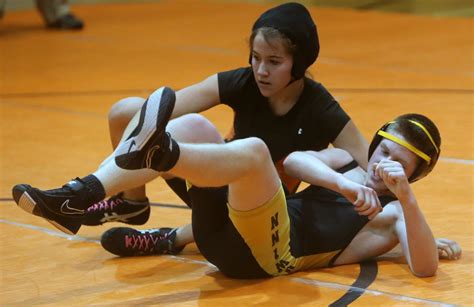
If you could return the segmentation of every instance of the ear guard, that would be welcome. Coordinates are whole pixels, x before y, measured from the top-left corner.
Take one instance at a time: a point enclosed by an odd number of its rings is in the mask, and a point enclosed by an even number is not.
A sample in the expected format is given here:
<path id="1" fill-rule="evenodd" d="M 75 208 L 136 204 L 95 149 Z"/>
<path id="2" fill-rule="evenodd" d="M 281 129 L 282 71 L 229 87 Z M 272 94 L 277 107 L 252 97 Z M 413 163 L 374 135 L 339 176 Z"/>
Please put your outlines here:
<path id="1" fill-rule="evenodd" d="M 432 144 L 435 150 L 431 155 L 431 156 L 424 152 L 419 149 L 408 142 L 393 135 L 387 132 L 388 127 L 396 121 L 392 121 L 387 123 L 379 129 L 373 138 L 371 143 L 369 147 L 369 154 L 368 152 L 369 159 L 383 138 L 388 139 L 406 148 L 415 154 L 423 160 L 418 166 L 413 173 L 409 179 L 410 183 L 414 182 L 424 177 L 431 172 L 436 164 L 440 154 L 440 150 L 434 141 L 432 137 L 426 128 L 420 123 L 413 120 L 405 119 L 398 119 L 401 120 L 407 121 L 421 129 L 428 138 Z"/>

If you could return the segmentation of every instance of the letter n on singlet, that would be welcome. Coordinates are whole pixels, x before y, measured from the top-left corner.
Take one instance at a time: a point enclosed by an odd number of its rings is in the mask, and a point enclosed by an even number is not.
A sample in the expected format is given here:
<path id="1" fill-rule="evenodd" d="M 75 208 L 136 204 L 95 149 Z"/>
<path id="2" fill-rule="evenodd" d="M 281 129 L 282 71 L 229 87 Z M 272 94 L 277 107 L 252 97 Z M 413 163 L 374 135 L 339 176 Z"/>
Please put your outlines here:
<path id="1" fill-rule="evenodd" d="M 272 230 L 279 225 L 278 218 L 278 213 L 277 211 L 275 215 L 271 217 L 271 230 Z"/>
<path id="2" fill-rule="evenodd" d="M 277 243 L 279 242 L 279 233 L 277 229 L 272 235 L 272 246 L 273 246 Z"/>
<path id="3" fill-rule="evenodd" d="M 279 272 L 281 272 L 286 269 L 289 264 L 290 263 L 284 260 L 281 260 L 275 264 L 278 271 Z"/>

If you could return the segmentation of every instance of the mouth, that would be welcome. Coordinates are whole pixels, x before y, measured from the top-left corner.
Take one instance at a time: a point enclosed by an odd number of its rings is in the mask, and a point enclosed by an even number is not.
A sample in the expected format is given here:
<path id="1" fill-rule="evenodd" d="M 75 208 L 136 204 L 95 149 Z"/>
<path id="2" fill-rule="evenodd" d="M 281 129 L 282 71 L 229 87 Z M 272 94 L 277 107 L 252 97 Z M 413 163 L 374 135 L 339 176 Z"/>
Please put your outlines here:
<path id="1" fill-rule="evenodd" d="M 264 86 L 270 86 L 271 84 L 271 83 L 266 81 L 260 80 L 258 80 L 258 84 Z"/>

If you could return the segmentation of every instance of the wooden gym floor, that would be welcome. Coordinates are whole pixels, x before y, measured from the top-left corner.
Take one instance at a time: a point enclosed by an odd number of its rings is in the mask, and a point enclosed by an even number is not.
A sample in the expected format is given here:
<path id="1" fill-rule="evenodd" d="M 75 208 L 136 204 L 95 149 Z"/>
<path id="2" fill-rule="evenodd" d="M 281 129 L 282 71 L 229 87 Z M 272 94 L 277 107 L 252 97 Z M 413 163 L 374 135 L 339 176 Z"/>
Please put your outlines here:
<path id="1" fill-rule="evenodd" d="M 118 223 L 97 227 L 83 227 L 76 237 L 64 235 L 43 220 L 27 214 L 17 207 L 11 199 L 11 187 L 17 183 L 28 183 L 44 189 L 60 186 L 69 179 L 91 173 L 110 151 L 107 126 L 107 111 L 114 102 L 126 96 L 146 96 L 154 89 L 166 84 L 177 89 L 201 80 L 212 73 L 247 65 L 248 53 L 246 43 L 252 21 L 271 4 L 191 0 L 168 0 L 151 3 L 133 4 L 122 3 L 73 6 L 74 12 L 86 21 L 86 28 L 79 32 L 61 32 L 45 30 L 35 10 L 8 12 L 0 24 L 0 257 L 1 279 L 0 306 L 56 305 L 183 305 L 200 306 L 227 305 L 308 306 L 338 304 L 367 305 L 473 305 L 473 159 L 473 131 L 474 52 L 473 20 L 465 18 L 440 18 L 338 8 L 309 8 L 318 25 L 322 48 L 318 61 L 311 69 L 312 74 L 335 95 L 368 139 L 382 123 L 402 113 L 415 112 L 426 114 L 438 124 L 443 136 L 442 155 L 437 167 L 429 177 L 414 185 L 419 201 L 436 236 L 457 240 L 463 248 L 462 258 L 457 261 L 441 261 L 437 276 L 423 279 L 413 277 L 397 250 L 373 262 L 300 273 L 267 280 L 247 281 L 227 279 L 203 258 L 194 245 L 189 245 L 180 256 L 162 256 L 121 259 L 107 253 L 98 243 L 101 233 Z M 154 203 L 150 220 L 143 228 L 180 225 L 190 221 L 190 212 L 160 179 L 148 186 L 149 197 Z M 231 112 L 224 106 L 205 113 L 224 134 L 231 125 Z"/>

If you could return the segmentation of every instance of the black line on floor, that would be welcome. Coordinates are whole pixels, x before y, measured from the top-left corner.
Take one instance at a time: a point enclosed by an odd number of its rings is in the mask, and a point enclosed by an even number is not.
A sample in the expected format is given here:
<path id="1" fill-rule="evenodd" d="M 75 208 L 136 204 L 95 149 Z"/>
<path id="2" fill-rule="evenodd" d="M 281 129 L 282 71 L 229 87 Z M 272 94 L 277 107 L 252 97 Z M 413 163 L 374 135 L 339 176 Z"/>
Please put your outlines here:
<path id="1" fill-rule="evenodd" d="M 391 3 L 393 1 L 389 0 L 376 0 L 378 1 L 373 1 L 369 3 L 364 4 L 356 7 L 357 9 L 366 10 L 371 10 L 376 9 Z"/>
<path id="2" fill-rule="evenodd" d="M 154 202 L 150 203 L 151 206 L 168 208 L 185 209 L 190 210 L 190 208 L 188 206 L 184 205 L 173 204 L 161 203 L 152 203 Z M 12 202 L 14 201 L 13 198 L 0 198 L 0 202 L 7 202 L 11 201 Z"/>
<path id="3" fill-rule="evenodd" d="M 121 95 L 144 94 L 149 94 L 157 89 L 126 89 L 122 90 L 108 90 L 78 91 L 56 92 L 42 92 L 8 93 L 4 93 L 0 94 L 0 97 L 5 98 L 11 98 L 34 97 L 43 97 L 66 96 L 81 96 L 104 95 Z"/>
<path id="4" fill-rule="evenodd" d="M 186 209 L 190 210 L 190 208 L 188 206 L 184 205 L 171 204 L 161 203 L 152 203 L 154 202 L 150 203 L 151 206 L 162 207 L 169 208 Z"/>
<path id="5" fill-rule="evenodd" d="M 135 94 L 146 95 L 154 91 L 156 89 L 125 89 L 121 90 L 106 90 L 84 91 L 48 92 L 35 92 L 13 93 L 4 93 L 0 94 L 0 98 L 10 98 L 33 97 L 43 97 L 66 96 L 79 96 L 102 95 L 131 95 Z M 346 92 L 367 92 L 376 93 L 380 92 L 387 93 L 392 93 L 396 92 L 401 93 L 438 93 L 461 94 L 469 94 L 474 93 L 474 89 L 463 89 L 441 88 L 332 88 L 328 89 L 335 92 L 339 91 Z"/>
<path id="6" fill-rule="evenodd" d="M 373 260 L 365 261 L 360 264 L 360 272 L 358 277 L 349 290 L 340 298 L 328 306 L 346 306 L 350 304 L 356 300 L 364 293 L 367 288 L 375 279 L 378 273 L 378 269 L 377 262 Z"/>

